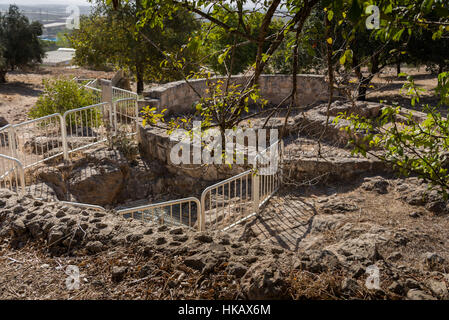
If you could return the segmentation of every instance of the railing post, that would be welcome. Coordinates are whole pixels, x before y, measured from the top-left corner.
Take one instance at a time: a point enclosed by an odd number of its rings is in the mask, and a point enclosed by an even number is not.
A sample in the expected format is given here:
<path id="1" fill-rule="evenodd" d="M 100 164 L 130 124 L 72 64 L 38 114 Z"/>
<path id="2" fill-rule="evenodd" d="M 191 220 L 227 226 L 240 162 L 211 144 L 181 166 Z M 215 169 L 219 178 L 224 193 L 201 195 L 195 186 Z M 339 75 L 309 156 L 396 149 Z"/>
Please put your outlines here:
<path id="1" fill-rule="evenodd" d="M 259 190 L 260 178 L 258 172 L 256 171 L 253 175 L 252 193 L 253 197 L 253 210 L 255 213 L 259 213 L 259 202 L 260 204 Z"/>
<path id="2" fill-rule="evenodd" d="M 109 105 L 109 111 L 108 109 L 110 123 L 109 124 L 112 130 L 114 130 L 113 125 L 114 127 L 113 117 L 112 112 L 113 114 L 113 103 L 114 105 L 113 96 L 113 88 L 110 80 L 103 80 L 100 82 L 101 86 L 101 95 L 102 93 L 101 101 L 102 103 L 107 102 Z M 106 118 L 104 113 L 102 117 Z"/>
<path id="3" fill-rule="evenodd" d="M 17 158 L 17 144 L 15 130 L 13 126 L 10 126 L 8 129 L 8 142 L 10 147 L 11 155 L 12 157 Z"/>
<path id="4" fill-rule="evenodd" d="M 63 157 L 65 161 L 68 161 L 69 159 L 68 149 L 67 134 L 67 128 L 66 117 L 65 113 L 62 117 L 60 114 L 61 130 L 62 141 L 63 153 Z"/>
<path id="5" fill-rule="evenodd" d="M 278 169 L 279 175 L 279 185 L 282 185 L 283 183 L 283 175 L 284 151 L 284 141 L 280 139 L 280 143 L 279 148 L 280 146 L 279 157 Z"/>
<path id="6" fill-rule="evenodd" d="M 139 128 L 139 113 L 138 104 L 138 100 L 136 97 L 135 102 L 135 119 L 136 133 L 138 132 Z"/>
<path id="7" fill-rule="evenodd" d="M 113 101 L 112 104 L 112 112 L 110 112 L 111 116 L 110 119 L 112 127 L 113 125 L 113 130 L 116 135 L 117 133 L 117 101 Z"/>
<path id="8" fill-rule="evenodd" d="M 205 194 L 203 191 L 203 193 L 201 196 L 200 205 L 198 209 L 199 213 L 200 211 L 199 222 L 198 227 L 199 231 L 205 231 Z"/>
<path id="9" fill-rule="evenodd" d="M 25 177 L 24 170 L 22 165 L 16 164 L 17 167 L 19 172 L 20 178 L 20 180 L 21 188 L 18 187 L 17 189 L 19 190 L 21 189 L 22 191 L 18 193 L 24 195 L 26 191 L 25 181 Z"/>

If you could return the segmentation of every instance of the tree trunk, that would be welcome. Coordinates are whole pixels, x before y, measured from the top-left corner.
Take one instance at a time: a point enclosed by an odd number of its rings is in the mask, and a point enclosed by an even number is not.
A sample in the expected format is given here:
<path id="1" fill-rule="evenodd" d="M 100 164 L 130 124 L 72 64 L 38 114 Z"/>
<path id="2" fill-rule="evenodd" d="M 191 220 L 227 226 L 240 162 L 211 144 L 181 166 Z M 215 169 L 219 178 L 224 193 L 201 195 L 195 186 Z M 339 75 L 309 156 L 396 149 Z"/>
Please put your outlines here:
<path id="1" fill-rule="evenodd" d="M 6 83 L 6 73 L 8 72 L 1 70 L 0 73 L 0 83 Z"/>
<path id="2" fill-rule="evenodd" d="M 362 75 L 362 77 L 359 81 L 358 95 L 357 100 L 360 101 L 366 101 L 367 90 L 370 82 L 371 82 L 371 77 L 363 77 Z"/>
<path id="3" fill-rule="evenodd" d="M 396 67 L 397 75 L 398 77 L 401 72 L 401 63 L 399 62 L 397 62 Z"/>
<path id="4" fill-rule="evenodd" d="M 143 74 L 142 73 L 140 70 L 140 68 L 136 68 L 136 72 L 137 88 L 137 94 L 141 94 L 143 92 L 144 88 Z"/>
<path id="5" fill-rule="evenodd" d="M 360 101 L 366 101 L 366 97 L 369 86 L 371 82 L 375 75 L 379 72 L 381 68 L 379 68 L 379 56 L 378 54 L 374 54 L 371 58 L 371 66 L 369 72 L 371 73 L 366 77 L 365 78 L 359 70 L 359 82 L 358 95 L 357 100 Z"/>
<path id="6" fill-rule="evenodd" d="M 443 64 L 439 64 L 439 69 L 438 74 L 444 73 L 443 72 Z"/>

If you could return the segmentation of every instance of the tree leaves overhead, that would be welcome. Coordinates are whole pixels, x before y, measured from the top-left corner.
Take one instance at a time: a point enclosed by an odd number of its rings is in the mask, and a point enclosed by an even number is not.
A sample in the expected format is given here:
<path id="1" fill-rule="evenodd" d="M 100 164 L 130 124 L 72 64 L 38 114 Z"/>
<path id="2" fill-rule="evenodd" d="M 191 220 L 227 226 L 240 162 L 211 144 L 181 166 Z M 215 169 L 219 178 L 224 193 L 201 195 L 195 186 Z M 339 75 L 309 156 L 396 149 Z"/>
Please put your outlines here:
<path id="1" fill-rule="evenodd" d="M 137 2 L 122 3 L 119 10 L 115 10 L 99 2 L 95 7 L 95 11 L 90 17 L 82 17 L 80 24 L 80 29 L 73 32 L 69 39 L 76 52 L 75 60 L 79 65 L 88 66 L 101 69 L 108 65 L 127 70 L 132 72 L 141 89 L 144 81 L 168 81 L 179 80 L 180 76 L 174 71 L 164 67 L 161 63 L 165 59 L 164 55 L 148 42 L 147 38 L 169 54 L 175 55 L 179 54 L 179 59 L 185 59 L 189 62 L 196 60 L 193 55 L 195 50 L 183 49 L 189 40 L 199 28 L 199 23 L 193 19 L 193 15 L 183 10 L 173 14 L 172 19 L 164 20 L 164 29 L 147 24 L 140 26 L 140 9 Z M 195 68 L 191 64 L 190 69 Z"/>

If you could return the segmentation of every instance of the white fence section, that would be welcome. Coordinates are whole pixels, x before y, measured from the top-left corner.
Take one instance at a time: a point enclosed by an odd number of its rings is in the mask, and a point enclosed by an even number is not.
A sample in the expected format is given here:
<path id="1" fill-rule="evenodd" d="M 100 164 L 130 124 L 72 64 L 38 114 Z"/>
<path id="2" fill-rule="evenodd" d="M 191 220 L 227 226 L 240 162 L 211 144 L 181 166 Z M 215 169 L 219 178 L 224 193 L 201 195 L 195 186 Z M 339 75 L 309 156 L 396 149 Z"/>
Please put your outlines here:
<path id="1" fill-rule="evenodd" d="M 25 193 L 25 184 L 24 169 L 22 163 L 17 159 L 4 155 L 0 154 L 0 189 L 5 188 L 13 191 L 17 191 L 20 195 Z"/>
<path id="2" fill-rule="evenodd" d="M 282 181 L 281 171 L 280 168 L 283 151 L 283 142 L 279 140 L 257 155 L 255 159 L 257 175 L 256 174 L 258 194 L 257 195 L 257 203 L 261 206 L 280 188 Z"/>
<path id="3" fill-rule="evenodd" d="M 96 205 L 82 203 L 74 202 L 64 201 L 60 201 L 60 203 L 61 203 L 78 207 L 100 211 L 104 211 L 105 209 L 104 207 Z"/>
<path id="4" fill-rule="evenodd" d="M 97 79 L 74 79 L 96 95 L 96 99 L 99 103 L 90 106 L 69 110 L 63 115 L 58 113 L 12 125 L 0 128 L 0 154 L 17 159 L 26 169 L 48 160 L 62 156 L 68 161 L 70 153 L 102 143 L 106 141 L 108 133 L 114 134 L 120 130 L 125 131 L 131 135 L 136 134 L 138 125 L 137 94 L 123 89 L 112 87 L 113 97 L 113 105 L 109 102 L 101 102 L 102 96 L 102 91 L 94 87 L 99 84 Z"/>
<path id="5" fill-rule="evenodd" d="M 226 230 L 247 219 L 258 213 L 260 208 L 265 204 L 280 187 L 282 183 L 280 165 L 280 160 L 282 156 L 282 143 L 277 142 L 258 154 L 255 159 L 255 168 L 218 183 L 207 188 L 203 192 L 201 198 L 202 219 L 199 228 L 201 231 L 213 229 L 216 230 Z"/>
<path id="6" fill-rule="evenodd" d="M 8 142 L 10 147 L 11 155 L 21 161 L 25 169 L 50 159 L 63 155 L 64 137 L 63 139 L 64 123 L 61 114 L 53 114 L 47 116 L 12 125 L 9 128 Z"/>
<path id="7" fill-rule="evenodd" d="M 201 206 L 199 200 L 194 197 L 187 198 L 169 201 L 161 203 L 152 204 L 133 208 L 118 210 L 117 213 L 127 218 L 137 219 L 146 222 L 150 222 L 162 224 L 179 225 L 187 226 L 191 228 L 198 227 L 201 210 Z"/>
<path id="8" fill-rule="evenodd" d="M 137 100 L 138 96 L 136 93 L 123 89 L 115 87 L 112 87 L 112 101 L 114 102 L 118 100 L 129 98 L 132 98 Z"/>
<path id="9" fill-rule="evenodd" d="M 201 198 L 201 202 L 202 218 L 199 230 L 203 231 L 207 229 L 222 229 L 228 226 L 236 223 L 253 213 L 254 192 L 253 188 L 254 184 L 253 180 L 254 178 L 252 169 L 206 188 L 203 192 Z"/>
<path id="10" fill-rule="evenodd" d="M 113 114 L 115 115 L 114 119 L 114 123 L 115 133 L 122 131 L 132 135 L 137 133 L 138 125 L 138 106 L 137 99 L 134 97 L 119 99 L 113 102 Z"/>
<path id="11" fill-rule="evenodd" d="M 107 141 L 108 131 L 112 134 L 116 133 L 120 130 L 124 130 L 131 135 L 136 134 L 138 125 L 137 94 L 123 89 L 111 87 L 113 104 L 109 102 L 101 102 L 102 96 L 102 90 L 98 89 L 99 81 L 95 79 L 74 79 L 96 95 L 97 104 L 67 111 L 64 115 L 58 113 L 16 124 L 10 125 L 0 128 L 0 155 L 6 156 L 16 159 L 26 169 L 48 160 L 62 156 L 68 161 L 70 153 Z M 4 175 L 7 171 L 0 171 L 0 176 Z"/>
<path id="12" fill-rule="evenodd" d="M 101 89 L 99 89 L 95 87 L 89 85 L 85 85 L 84 88 L 90 92 L 92 94 L 93 98 L 94 104 L 97 104 L 102 102 L 102 93 Z"/>
<path id="13" fill-rule="evenodd" d="M 25 169 L 50 159 L 61 156 L 68 161 L 70 153 L 107 141 L 108 135 L 124 131 L 131 135 L 137 133 L 138 115 L 137 94 L 123 89 L 112 87 L 112 95 L 107 98 L 108 102 L 103 102 L 93 105 L 67 111 L 64 115 L 56 114 L 0 128 L 0 188 L 6 188 L 25 193 Z M 124 217 L 137 219 L 147 222 L 175 225 L 182 225 L 201 230 L 226 230 L 258 213 L 260 209 L 282 185 L 280 165 L 283 151 L 283 143 L 278 141 L 257 155 L 254 168 L 206 188 L 201 195 L 201 200 L 192 197 L 120 210 L 116 212 Z M 88 80 L 84 86 L 102 98 L 102 91 L 94 87 L 99 84 L 97 80 Z M 102 207 L 77 203 L 70 204 L 101 210 Z M 86 80 L 75 79 L 81 83 Z"/>
<path id="14" fill-rule="evenodd" d="M 68 160 L 69 153 L 93 146 L 106 141 L 108 130 L 110 130 L 114 117 L 109 103 L 105 102 L 94 105 L 66 111 L 63 117 L 63 122 L 65 123 L 64 138 L 66 147 L 64 151 L 64 158 Z"/>

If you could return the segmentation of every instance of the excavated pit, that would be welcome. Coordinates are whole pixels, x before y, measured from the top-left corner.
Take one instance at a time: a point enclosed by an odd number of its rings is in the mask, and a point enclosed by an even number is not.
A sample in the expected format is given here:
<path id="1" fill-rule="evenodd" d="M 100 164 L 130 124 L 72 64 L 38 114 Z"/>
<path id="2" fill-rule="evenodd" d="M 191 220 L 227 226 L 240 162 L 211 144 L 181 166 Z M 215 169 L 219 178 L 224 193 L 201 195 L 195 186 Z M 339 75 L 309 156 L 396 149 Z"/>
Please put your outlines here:
<path id="1" fill-rule="evenodd" d="M 64 162 L 60 159 L 53 159 L 27 171 L 27 191 L 34 196 L 46 200 L 56 200 L 98 205 L 106 208 L 123 209 L 187 197 L 195 197 L 200 199 L 202 191 L 208 186 L 231 177 L 248 169 L 248 166 L 231 166 L 173 165 L 168 158 L 173 143 L 166 132 L 149 127 L 140 126 L 137 139 L 139 147 L 139 153 L 131 160 L 115 149 L 103 146 L 87 149 L 71 155 L 71 162 Z M 293 184 L 300 185 L 311 181 L 315 183 L 340 182 L 348 181 L 362 175 L 376 175 L 391 172 L 384 164 L 374 159 L 353 156 L 347 144 L 349 138 L 341 128 L 346 124 L 344 120 L 336 124 L 332 122 L 340 112 L 353 112 L 368 117 L 374 118 L 378 116 L 383 106 L 375 103 L 360 103 L 353 105 L 336 101 L 331 105 L 329 122 L 327 126 L 327 105 L 322 105 L 306 111 L 294 110 L 286 128 L 288 134 L 283 140 L 285 146 L 280 165 L 284 184 Z M 267 121 L 267 128 L 280 130 L 284 124 L 284 109 Z M 260 117 L 241 125 L 262 128 L 266 118 Z"/>

